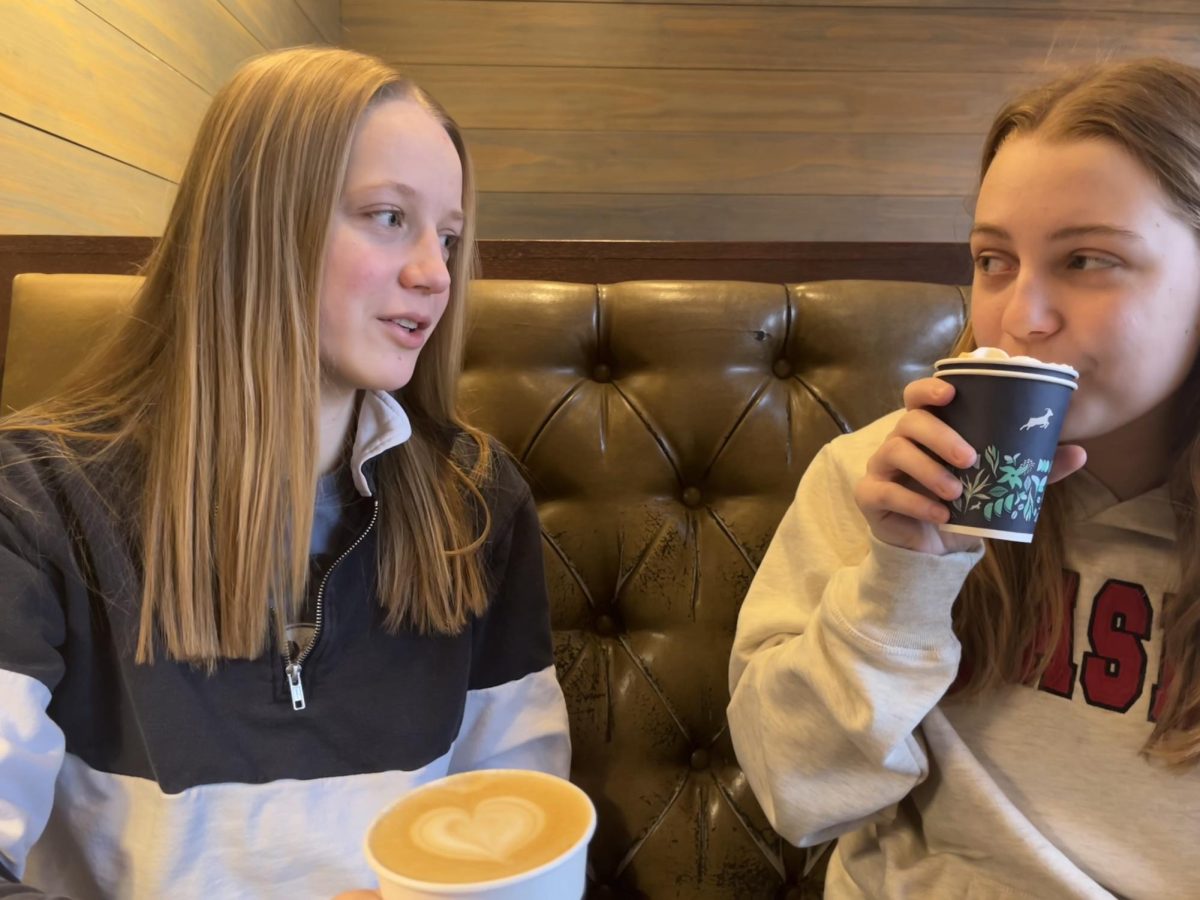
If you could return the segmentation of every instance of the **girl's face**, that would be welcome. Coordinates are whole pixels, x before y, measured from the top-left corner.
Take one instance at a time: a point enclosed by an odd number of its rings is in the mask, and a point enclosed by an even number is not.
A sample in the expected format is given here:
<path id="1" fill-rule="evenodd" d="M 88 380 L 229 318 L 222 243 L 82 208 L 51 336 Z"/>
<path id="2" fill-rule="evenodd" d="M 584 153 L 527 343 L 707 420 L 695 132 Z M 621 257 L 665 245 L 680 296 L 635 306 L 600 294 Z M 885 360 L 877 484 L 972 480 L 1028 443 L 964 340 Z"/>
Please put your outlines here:
<path id="1" fill-rule="evenodd" d="M 975 265 L 971 317 L 976 343 L 1074 366 L 1080 373 L 1080 384 L 1063 425 L 1062 440 L 1078 442 L 1112 433 L 1152 412 L 1162 411 L 1188 375 L 1197 354 L 1200 319 L 1200 242 L 1147 170 L 1120 146 L 1104 139 L 1049 142 L 1034 136 L 1018 136 L 1003 143 L 981 185 L 970 243 Z"/>
<path id="2" fill-rule="evenodd" d="M 442 125 L 420 105 L 408 100 L 390 100 L 368 109 L 358 126 L 351 147 L 345 179 L 330 225 L 320 298 L 319 341 L 326 401 L 364 389 L 393 391 L 410 381 L 419 355 L 447 307 L 450 285 L 448 252 L 462 230 L 462 168 L 457 152 Z"/>

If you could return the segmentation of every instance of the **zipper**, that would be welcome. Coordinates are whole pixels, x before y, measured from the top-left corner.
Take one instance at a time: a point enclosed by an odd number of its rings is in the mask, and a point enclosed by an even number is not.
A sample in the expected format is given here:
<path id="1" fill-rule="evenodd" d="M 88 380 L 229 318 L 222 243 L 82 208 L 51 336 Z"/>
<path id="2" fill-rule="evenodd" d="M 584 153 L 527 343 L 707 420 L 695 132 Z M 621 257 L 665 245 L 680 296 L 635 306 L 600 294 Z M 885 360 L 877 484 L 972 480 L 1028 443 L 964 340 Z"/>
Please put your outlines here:
<path id="1" fill-rule="evenodd" d="M 290 692 L 293 709 L 298 711 L 306 708 L 302 677 L 302 665 L 313 649 L 320 635 L 323 624 L 323 599 L 328 581 L 334 569 L 356 549 L 373 529 L 378 518 L 379 510 L 379 500 L 375 498 L 371 518 L 367 525 L 354 541 L 348 546 L 326 570 L 319 585 L 315 603 L 314 626 L 313 632 L 305 646 L 293 660 L 285 638 L 284 669 Z"/>

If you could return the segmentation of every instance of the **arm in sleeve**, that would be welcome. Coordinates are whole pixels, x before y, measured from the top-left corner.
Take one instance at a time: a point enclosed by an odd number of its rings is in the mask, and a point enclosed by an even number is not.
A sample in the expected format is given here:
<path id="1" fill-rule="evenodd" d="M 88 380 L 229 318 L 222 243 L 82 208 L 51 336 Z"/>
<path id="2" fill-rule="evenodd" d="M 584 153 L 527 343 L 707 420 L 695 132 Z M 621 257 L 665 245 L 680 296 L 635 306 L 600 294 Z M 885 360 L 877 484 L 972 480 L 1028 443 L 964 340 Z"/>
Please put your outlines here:
<path id="1" fill-rule="evenodd" d="M 753 790 L 775 830 L 798 847 L 815 845 L 858 827 L 900 800 L 928 775 L 928 760 L 916 728 L 955 680 L 961 648 L 951 626 L 951 609 L 963 581 L 983 549 L 937 557 L 882 544 L 873 538 L 853 500 L 852 489 L 866 462 L 864 436 L 852 435 L 824 448 L 808 469 L 756 575 L 740 613 L 730 667 L 731 700 L 728 715 L 735 752 Z"/>
<path id="2" fill-rule="evenodd" d="M 18 883 L 30 848 L 46 826 L 54 798 L 55 782 L 64 757 L 64 734 L 46 713 L 52 691 L 63 675 L 64 663 L 57 649 L 64 642 L 65 624 L 50 551 L 37 536 L 53 516 L 41 514 L 43 506 L 35 480 L 10 476 L 29 473 L 28 464 L 10 462 L 0 453 L 0 898 L 43 897 L 39 891 Z M 34 489 L 23 489 L 21 485 L 34 484 Z"/>
<path id="3" fill-rule="evenodd" d="M 498 504 L 511 511 L 504 520 L 494 520 L 488 568 L 491 585 L 490 608 L 474 625 L 472 670 L 462 726 L 454 747 L 450 771 L 486 768 L 518 768 L 540 770 L 567 778 L 570 766 L 570 743 L 566 705 L 555 671 L 539 519 L 529 490 L 510 462 L 502 459 L 501 494 L 512 501 Z"/>

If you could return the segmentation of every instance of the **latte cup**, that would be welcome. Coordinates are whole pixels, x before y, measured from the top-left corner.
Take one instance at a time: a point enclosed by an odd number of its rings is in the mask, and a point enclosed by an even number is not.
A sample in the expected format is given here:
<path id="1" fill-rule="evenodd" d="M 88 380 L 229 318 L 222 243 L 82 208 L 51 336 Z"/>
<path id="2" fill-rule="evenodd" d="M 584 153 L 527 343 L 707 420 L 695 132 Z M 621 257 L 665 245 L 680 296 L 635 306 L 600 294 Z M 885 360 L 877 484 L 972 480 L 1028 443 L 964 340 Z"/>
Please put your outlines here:
<path id="1" fill-rule="evenodd" d="M 938 527 L 941 531 L 1027 543 L 1031 541 L 1040 511 L 1062 424 L 1077 384 L 1078 373 L 1069 365 L 1046 362 L 1026 356 L 1011 357 L 998 348 L 981 348 L 973 352 L 936 362 L 933 375 L 954 385 L 956 395 L 946 407 L 930 407 L 931 412 L 958 432 L 978 453 L 975 464 L 967 468 L 948 467 L 964 487 L 958 499 L 948 502 L 949 522 Z"/>
<path id="2" fill-rule="evenodd" d="M 415 789 L 380 814 L 368 830 L 365 840 L 366 858 L 377 875 L 383 900 L 442 900 L 449 897 L 482 900 L 580 900 L 585 890 L 586 850 L 596 826 L 596 811 L 586 793 L 569 781 L 545 773 L 522 770 L 481 770 L 446 776 Z"/>

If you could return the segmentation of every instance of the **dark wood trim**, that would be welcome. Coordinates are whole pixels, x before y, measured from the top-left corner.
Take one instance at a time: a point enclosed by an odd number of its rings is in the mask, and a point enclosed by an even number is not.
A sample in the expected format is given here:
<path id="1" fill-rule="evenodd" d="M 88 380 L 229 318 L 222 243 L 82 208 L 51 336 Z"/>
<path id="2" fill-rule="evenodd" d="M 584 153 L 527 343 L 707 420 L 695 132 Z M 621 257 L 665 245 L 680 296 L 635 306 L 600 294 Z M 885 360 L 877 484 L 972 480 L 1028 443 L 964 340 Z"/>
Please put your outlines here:
<path id="1" fill-rule="evenodd" d="M 852 278 L 906 280 L 958 284 L 970 282 L 971 270 L 965 243 L 737 242 L 490 240 L 479 243 L 483 277 L 602 283 L 644 279 L 663 280 L 701 279 L 762 281 L 780 283 Z M 126 274 L 135 272 L 154 247 L 155 237 L 0 235 L 0 377 L 3 371 L 13 276 L 23 272 Z"/>
<path id="2" fill-rule="evenodd" d="M 480 241 L 480 252 L 484 278 L 527 278 L 602 283 L 642 279 L 699 279 L 744 280 L 784 283 L 851 278 L 925 281 L 959 285 L 971 281 L 969 252 L 965 243 L 751 242 L 599 241 Z"/>

